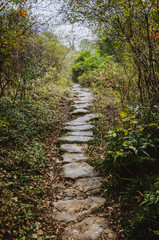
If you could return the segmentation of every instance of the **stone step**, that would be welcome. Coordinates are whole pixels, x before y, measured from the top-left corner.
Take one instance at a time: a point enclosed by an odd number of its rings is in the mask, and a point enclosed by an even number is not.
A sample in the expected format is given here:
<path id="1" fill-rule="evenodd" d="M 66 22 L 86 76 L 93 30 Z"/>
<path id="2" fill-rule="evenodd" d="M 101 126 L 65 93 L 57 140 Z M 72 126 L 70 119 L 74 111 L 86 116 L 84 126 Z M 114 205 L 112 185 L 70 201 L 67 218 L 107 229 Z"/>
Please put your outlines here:
<path id="1" fill-rule="evenodd" d="M 82 153 L 81 154 L 79 153 L 66 153 L 62 155 L 63 161 L 65 163 L 71 163 L 75 162 L 82 161 L 86 160 L 86 156 Z"/>
<path id="2" fill-rule="evenodd" d="M 89 93 L 90 89 L 88 88 L 83 87 L 82 90 L 86 92 L 88 91 Z"/>
<path id="3" fill-rule="evenodd" d="M 83 153 L 83 146 L 80 146 L 76 144 L 62 144 L 60 148 L 61 151 L 72 153 Z"/>
<path id="4" fill-rule="evenodd" d="M 101 177 L 92 177 L 90 178 L 84 178 L 76 180 L 75 184 L 74 182 L 74 187 L 81 191 L 86 192 L 101 188 L 102 185 L 104 181 L 103 180 Z"/>
<path id="5" fill-rule="evenodd" d="M 74 94 L 78 94 L 76 95 L 81 94 L 83 93 L 83 90 L 79 88 L 80 89 L 73 89 L 72 93 Z"/>
<path id="6" fill-rule="evenodd" d="M 86 109 L 92 106 L 92 103 L 86 103 L 82 104 L 73 104 L 71 107 L 78 109 L 85 108 Z"/>
<path id="7" fill-rule="evenodd" d="M 73 121 L 75 122 L 87 122 L 98 117 L 97 114 L 91 113 L 89 114 L 87 114 L 81 117 L 78 117 L 78 118 Z"/>
<path id="8" fill-rule="evenodd" d="M 73 224 L 69 224 L 69 225 L 65 230 L 62 237 L 62 240 L 69 240 L 67 239 L 76 240 L 97 240 L 101 239 L 114 240 L 116 239 L 116 235 L 114 233 L 109 227 L 107 222 L 104 218 L 96 216 L 86 217 L 83 221 Z"/>
<path id="9" fill-rule="evenodd" d="M 84 91 L 83 90 L 81 94 L 79 94 L 79 97 L 93 97 L 93 94 L 89 91 L 86 92 Z"/>
<path id="10" fill-rule="evenodd" d="M 66 126 L 65 125 L 64 130 L 77 131 L 84 131 L 89 130 L 93 128 L 93 125 L 89 124 L 84 125 L 78 126 L 79 125 L 75 126 Z"/>
<path id="11" fill-rule="evenodd" d="M 92 113 L 88 114 L 86 114 L 83 116 L 77 118 L 71 121 L 66 123 L 66 125 L 72 125 L 70 126 L 75 125 L 80 125 L 87 124 L 87 122 L 93 119 L 97 118 L 97 115 Z"/>
<path id="12" fill-rule="evenodd" d="M 77 105 L 80 104 L 87 104 L 88 102 L 88 104 L 92 102 L 90 98 L 90 100 L 87 100 L 86 98 L 82 98 L 84 99 L 74 101 L 75 106 L 77 103 Z"/>
<path id="13" fill-rule="evenodd" d="M 75 163 L 70 163 L 66 164 L 61 167 L 60 172 L 61 177 L 74 179 L 88 177 L 93 177 L 98 176 L 98 174 L 94 169 L 93 167 L 89 165 L 85 162 L 77 162 Z"/>
<path id="14" fill-rule="evenodd" d="M 78 131 L 76 132 L 69 132 L 68 135 L 71 136 L 93 136 L 93 133 L 90 131 Z"/>
<path id="15" fill-rule="evenodd" d="M 81 108 L 82 109 L 77 109 L 73 111 L 72 112 L 71 114 L 75 115 L 88 113 L 89 111 L 87 109 Z"/>
<path id="16" fill-rule="evenodd" d="M 61 200 L 57 202 L 54 202 L 53 204 L 55 208 L 54 207 L 53 219 L 57 220 L 61 222 L 75 222 L 79 219 L 86 217 L 93 213 L 93 212 L 97 210 L 102 206 L 104 205 L 105 201 L 105 199 L 100 197 L 89 197 L 89 198 L 81 200 L 76 199 L 66 200 Z"/>
<path id="17" fill-rule="evenodd" d="M 86 122 L 82 121 L 77 121 L 76 119 L 74 120 L 73 120 L 64 124 L 67 126 L 79 126 L 87 124 Z"/>
<path id="18" fill-rule="evenodd" d="M 75 143 L 82 142 L 80 143 L 84 142 L 88 142 L 92 140 L 93 140 L 93 138 L 88 136 L 65 136 L 67 137 L 63 137 L 59 139 L 60 141 L 65 142 L 70 142 L 68 143 L 77 142 Z"/>

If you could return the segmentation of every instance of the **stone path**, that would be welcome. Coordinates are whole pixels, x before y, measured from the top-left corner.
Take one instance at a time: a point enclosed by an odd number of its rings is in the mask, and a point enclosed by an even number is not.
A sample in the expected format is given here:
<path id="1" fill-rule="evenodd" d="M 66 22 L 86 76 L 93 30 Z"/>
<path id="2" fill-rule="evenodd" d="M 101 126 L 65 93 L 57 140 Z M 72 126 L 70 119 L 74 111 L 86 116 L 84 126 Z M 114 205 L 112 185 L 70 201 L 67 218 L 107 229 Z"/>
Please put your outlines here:
<path id="1" fill-rule="evenodd" d="M 93 97 L 88 88 L 81 88 L 78 84 L 74 84 L 72 90 L 72 97 L 76 97 L 76 99 L 72 105 L 73 109 L 72 114 L 75 118 L 75 119 L 65 124 L 64 131 L 67 132 L 67 136 L 60 138 L 61 145 L 60 148 L 62 153 L 63 165 L 60 170 L 60 174 L 65 180 L 70 179 L 72 183 L 70 187 L 59 186 L 63 199 L 58 201 L 54 202 L 54 209 L 53 218 L 66 227 L 62 236 L 62 240 L 83 240 L 114 239 L 116 238 L 114 232 L 110 229 L 102 211 L 104 205 L 106 200 L 102 197 L 100 197 L 100 190 L 103 180 L 93 168 L 93 167 L 85 162 L 87 158 L 84 154 L 84 150 L 92 139 L 93 135 L 92 131 L 93 125 L 92 120 L 96 118 L 97 116 L 89 111 Z"/>

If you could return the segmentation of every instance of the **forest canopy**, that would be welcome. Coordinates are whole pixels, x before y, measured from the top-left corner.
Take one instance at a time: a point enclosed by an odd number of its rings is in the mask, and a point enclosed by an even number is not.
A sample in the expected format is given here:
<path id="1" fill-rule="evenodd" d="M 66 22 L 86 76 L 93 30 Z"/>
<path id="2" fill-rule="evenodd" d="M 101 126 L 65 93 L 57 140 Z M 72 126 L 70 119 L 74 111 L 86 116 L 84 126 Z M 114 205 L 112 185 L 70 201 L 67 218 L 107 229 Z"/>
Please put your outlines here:
<path id="1" fill-rule="evenodd" d="M 158 12 L 159 8 L 159 4 L 157 0 L 151 0 L 147 1 L 139 0 L 134 1 L 130 0 L 126 1 L 122 0 L 117 1 L 111 0 L 106 1 L 102 0 L 92 1 L 94 0 L 83 0 L 75 1 L 64 1 L 63 10 L 65 13 L 65 17 L 71 22 L 79 21 L 80 22 L 84 22 L 96 29 L 97 32 L 102 33 L 103 39 L 115 46 L 113 53 L 119 62 L 127 68 L 129 63 L 133 66 L 132 75 L 136 77 L 136 82 L 139 92 L 141 102 L 158 103 L 159 78 L 158 74 L 159 70 L 159 31 L 158 33 L 159 25 L 159 17 Z"/>

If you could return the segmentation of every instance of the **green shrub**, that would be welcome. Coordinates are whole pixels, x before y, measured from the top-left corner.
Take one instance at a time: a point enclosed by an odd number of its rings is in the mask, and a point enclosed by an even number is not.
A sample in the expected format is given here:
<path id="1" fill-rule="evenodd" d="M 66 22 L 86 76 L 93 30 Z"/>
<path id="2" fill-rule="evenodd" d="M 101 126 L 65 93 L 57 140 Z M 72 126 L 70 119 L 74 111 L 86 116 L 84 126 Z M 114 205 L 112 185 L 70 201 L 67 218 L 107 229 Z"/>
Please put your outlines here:
<path id="1" fill-rule="evenodd" d="M 158 227 L 159 221 L 159 177 L 152 180 L 156 182 L 154 182 L 151 186 L 152 179 L 148 178 L 150 182 L 150 188 L 144 192 L 143 200 L 138 207 L 138 208 L 135 209 L 134 214 L 127 227 L 127 233 L 129 237 L 128 239 L 133 240 L 147 239 L 152 239 L 157 240 L 159 235 L 159 225 Z"/>
<path id="2" fill-rule="evenodd" d="M 93 54 L 89 51 L 88 50 L 85 50 L 81 51 L 79 56 L 75 61 L 72 67 L 72 77 L 73 81 L 77 82 L 78 81 L 78 77 L 82 76 L 85 72 L 86 75 L 88 71 L 92 71 L 97 68 L 98 68 L 101 62 L 101 59 L 99 55 L 97 54 Z"/>
<path id="3" fill-rule="evenodd" d="M 46 131 L 50 129 L 52 125 L 55 120 L 53 115 L 50 113 L 54 110 L 52 109 L 51 109 L 49 105 L 45 104 L 45 105 L 41 102 L 32 101 L 28 99 L 25 101 L 21 102 L 21 107 L 20 105 L 15 103 L 16 102 L 11 102 L 8 100 L 5 101 L 1 100 L 0 110 L 1 114 L 1 118 L 4 122 L 3 126 L 1 126 L 0 131 L 0 142 L 3 143 L 11 142 L 15 144 L 20 144 L 33 138 L 38 135 L 38 136 L 42 136 Z"/>
<path id="4" fill-rule="evenodd" d="M 132 211 L 133 213 L 131 219 L 122 222 L 127 234 L 128 238 L 133 240 L 144 239 L 157 239 L 159 220 L 159 169 L 158 154 L 159 156 L 158 140 L 159 133 L 158 122 L 159 116 L 158 111 L 158 107 L 154 105 L 153 109 L 149 107 L 145 108 L 141 107 L 132 108 L 125 108 L 120 114 L 120 126 L 111 129 L 108 134 L 107 149 L 107 157 L 99 163 L 99 167 L 105 169 L 106 175 L 112 175 L 111 180 L 107 182 L 108 193 L 113 193 L 115 192 L 121 195 L 123 204 L 127 203 Z"/>

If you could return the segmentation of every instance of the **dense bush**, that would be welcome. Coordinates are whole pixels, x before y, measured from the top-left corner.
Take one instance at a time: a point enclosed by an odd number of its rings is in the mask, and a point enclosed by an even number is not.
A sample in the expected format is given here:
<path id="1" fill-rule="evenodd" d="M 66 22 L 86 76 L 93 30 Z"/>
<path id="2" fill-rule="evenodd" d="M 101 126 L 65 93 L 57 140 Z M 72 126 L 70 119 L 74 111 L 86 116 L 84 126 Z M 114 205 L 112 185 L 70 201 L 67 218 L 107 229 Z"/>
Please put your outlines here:
<path id="1" fill-rule="evenodd" d="M 147 107 L 125 108 L 120 114 L 120 125 L 112 129 L 108 132 L 108 138 L 106 143 L 107 155 L 105 159 L 99 163 L 100 168 L 105 169 L 105 174 L 112 177 L 107 184 L 108 194 L 117 193 L 121 196 L 121 200 L 123 205 L 127 204 L 128 209 L 132 212 L 128 219 L 129 220 L 121 220 L 126 232 L 128 239 L 157 239 L 159 218 L 159 194 L 158 190 L 159 182 L 159 169 L 158 156 L 159 152 L 158 145 L 159 137 L 158 121 L 159 117 L 158 112 L 158 107 L 154 106 L 153 108 Z"/>
<path id="2" fill-rule="evenodd" d="M 139 93 L 137 90 L 135 81 L 136 81 L 135 75 L 132 75 L 132 68 L 130 64 L 127 64 L 125 72 L 125 67 L 118 63 L 113 55 L 106 55 L 105 52 L 101 53 L 100 47 L 98 42 L 96 49 L 92 48 L 91 52 L 87 50 L 86 51 L 82 50 L 82 51 L 78 53 L 78 57 L 76 58 L 75 62 L 72 67 L 72 80 L 78 82 L 84 86 L 89 86 L 98 91 L 99 87 L 105 89 L 105 94 L 108 90 L 114 92 L 112 93 L 119 96 L 121 103 L 125 102 L 134 103 L 138 102 L 139 98 Z"/>
<path id="3" fill-rule="evenodd" d="M 85 74 L 86 76 L 88 72 L 92 71 L 97 68 L 98 68 L 102 60 L 98 54 L 92 54 L 91 51 L 87 50 L 82 50 L 79 55 L 77 59 L 75 61 L 72 67 L 72 80 L 76 82 L 79 81 L 78 77 L 82 77 L 82 75 L 85 79 Z M 89 83 L 90 82 L 86 81 L 82 84 L 89 85 Z"/>

